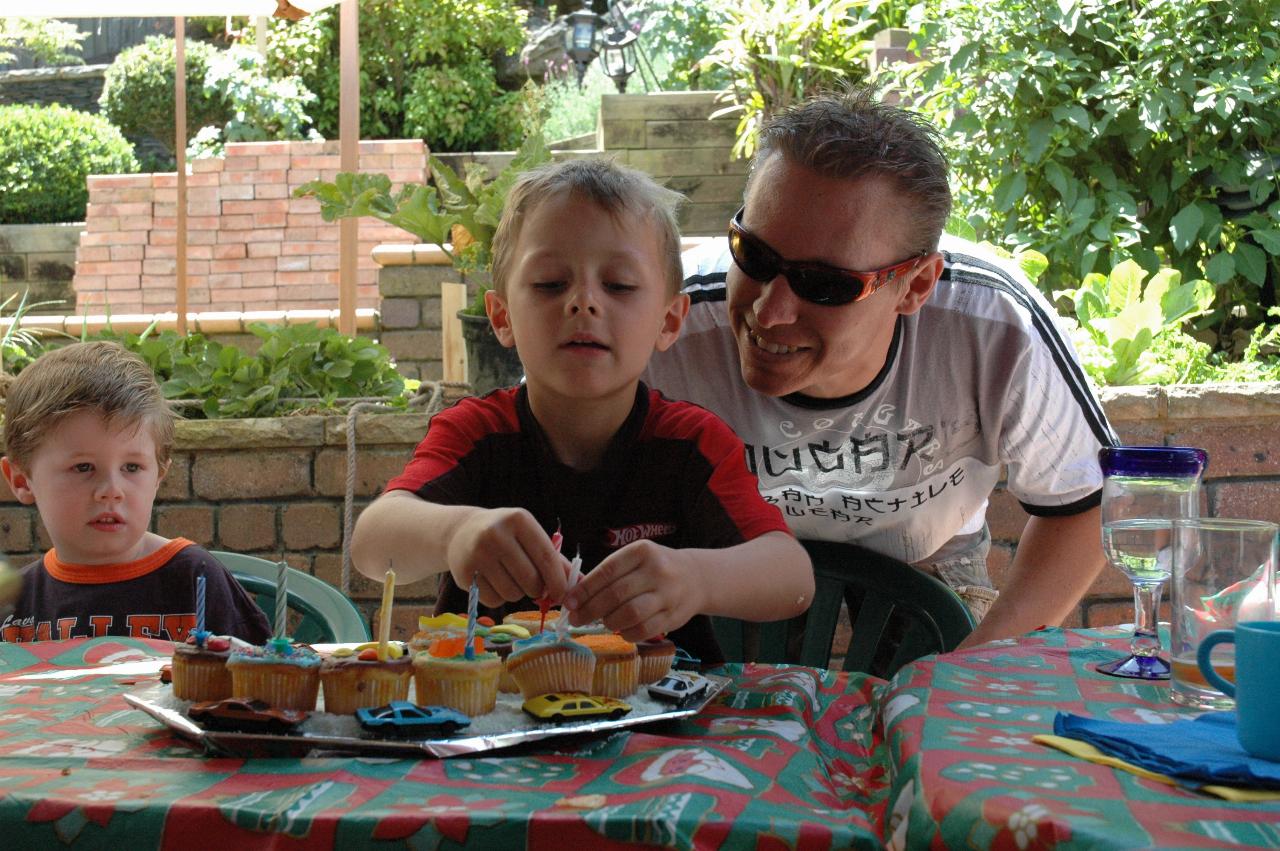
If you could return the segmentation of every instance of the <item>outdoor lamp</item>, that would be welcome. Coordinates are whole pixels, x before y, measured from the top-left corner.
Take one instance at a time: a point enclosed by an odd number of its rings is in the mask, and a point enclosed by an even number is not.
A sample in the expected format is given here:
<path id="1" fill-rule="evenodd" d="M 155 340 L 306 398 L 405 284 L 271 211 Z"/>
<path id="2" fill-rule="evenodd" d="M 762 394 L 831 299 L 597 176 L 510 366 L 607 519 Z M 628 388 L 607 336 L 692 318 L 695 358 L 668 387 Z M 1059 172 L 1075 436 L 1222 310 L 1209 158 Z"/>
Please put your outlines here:
<path id="1" fill-rule="evenodd" d="M 605 19 L 591 11 L 578 10 L 566 16 L 565 45 L 566 53 L 574 63 L 577 71 L 579 88 L 581 86 L 586 70 L 591 62 L 599 53 L 600 29 Z"/>
<path id="2" fill-rule="evenodd" d="M 601 48 L 601 58 L 604 72 L 615 84 L 619 93 L 625 93 L 629 77 L 636 71 L 635 43 L 639 40 L 635 32 L 624 28 L 610 27 L 604 33 Z"/>

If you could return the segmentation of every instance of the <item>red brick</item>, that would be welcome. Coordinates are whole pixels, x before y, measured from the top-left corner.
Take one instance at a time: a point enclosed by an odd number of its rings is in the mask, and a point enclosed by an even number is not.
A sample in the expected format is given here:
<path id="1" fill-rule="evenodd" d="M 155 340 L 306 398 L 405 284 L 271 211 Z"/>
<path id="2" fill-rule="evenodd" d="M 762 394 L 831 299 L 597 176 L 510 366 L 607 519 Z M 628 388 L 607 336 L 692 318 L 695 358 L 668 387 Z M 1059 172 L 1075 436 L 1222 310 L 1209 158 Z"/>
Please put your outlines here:
<path id="1" fill-rule="evenodd" d="M 224 172 L 242 171 L 256 171 L 258 168 L 258 158 L 255 156 L 227 156 L 224 168 Z"/>
<path id="2" fill-rule="evenodd" d="M 311 484 L 310 455 L 304 451 L 269 451 L 241 450 L 232 452 L 217 452 L 203 453 L 195 459 L 192 470 L 192 490 L 198 498 L 214 500 L 253 498 L 257 499 L 296 496 L 312 496 L 314 490 Z"/>
<path id="3" fill-rule="evenodd" d="M 248 243 L 261 242 L 273 242 L 278 243 L 283 241 L 284 232 L 283 228 L 261 228 L 251 230 L 246 233 L 244 241 Z"/>
<path id="4" fill-rule="evenodd" d="M 332 549 L 341 545 L 342 535 L 342 510 L 340 505 L 325 503 L 298 503 L 284 506 L 282 517 L 282 534 L 285 547 L 293 550 Z"/>
<path id="5" fill-rule="evenodd" d="M 258 271 L 269 271 L 275 269 L 275 259 L 270 257 L 256 257 L 252 256 L 237 259 L 215 260 L 210 263 L 210 274 L 237 273 L 244 273 Z"/>
<path id="6" fill-rule="evenodd" d="M 1232 424 L 1218 427 L 1209 426 L 1195 427 L 1172 432 L 1167 441 L 1169 445 L 1192 446 L 1204 448 L 1209 453 L 1209 464 L 1205 474 L 1206 480 L 1224 477 L 1280 475 L 1280 450 L 1274 449 L 1276 425 L 1250 425 Z"/>
<path id="7" fill-rule="evenodd" d="M 1211 483 L 1208 489 L 1212 516 L 1262 520 L 1280 523 L 1280 501 L 1277 496 L 1280 491 L 1280 485 L 1274 480 L 1267 481 Z"/>
<path id="8" fill-rule="evenodd" d="M 168 505 L 157 507 L 154 511 L 154 520 L 153 525 L 157 534 L 167 538 L 185 537 L 207 548 L 214 544 L 214 511 L 211 506 L 193 505 Z"/>
<path id="9" fill-rule="evenodd" d="M 92 211 L 86 212 L 86 231 L 91 233 L 100 232 L 112 232 L 120 230 L 120 220 L 115 217 L 110 217 L 98 215 Z"/>
<path id="10" fill-rule="evenodd" d="M 125 261 L 110 261 L 102 263 L 80 263 L 77 271 L 84 274 L 97 275 L 142 274 L 143 262 L 138 259 Z"/>
<path id="11" fill-rule="evenodd" d="M 91 193 L 95 188 L 117 189 L 142 188 L 150 188 L 152 184 L 152 177 L 149 173 L 139 175 L 90 175 L 87 179 L 87 185 Z"/>
<path id="12" fill-rule="evenodd" d="M 218 173 L 223 171 L 225 164 L 223 158 L 204 158 L 195 160 L 190 162 L 190 166 L 193 172 L 192 177 L 199 176 L 205 173 Z"/>
<path id="13" fill-rule="evenodd" d="M 288 218 L 286 213 L 280 212 L 278 213 L 272 213 L 254 214 L 254 228 L 282 228 L 286 226 Z"/>
<path id="14" fill-rule="evenodd" d="M 111 251 L 112 247 L 104 246 L 86 246 L 82 244 L 77 247 L 77 263 L 92 262 L 104 262 L 113 259 L 127 259 L 125 258 L 115 258 L 111 256 Z"/>
<path id="15" fill-rule="evenodd" d="M 33 506 L 24 506 L 16 505 L 0 509 L 0 549 L 5 553 L 26 552 L 34 549 L 35 541 L 35 524 L 37 509 Z M 3 489 L 8 497 L 12 497 L 7 487 Z"/>
<path id="16" fill-rule="evenodd" d="M 134 217 L 121 218 L 120 223 L 119 230 L 127 232 L 144 231 L 150 231 L 154 226 L 154 220 L 149 216 L 138 216 Z"/>
<path id="17" fill-rule="evenodd" d="M 220 197 L 224 203 L 233 200 L 248 200 L 255 197 L 252 184 L 236 185 L 225 183 L 220 185 Z"/>
<path id="18" fill-rule="evenodd" d="M 283 183 L 260 183 L 255 185 L 255 198 L 260 199 L 288 199 L 290 194 L 287 184 Z"/>
<path id="19" fill-rule="evenodd" d="M 226 260 L 241 259 L 247 256 L 246 246 L 242 243 L 226 243 L 213 246 L 213 260 Z"/>
<path id="20" fill-rule="evenodd" d="M 111 246 L 109 250 L 110 261 L 127 261 L 142 260 L 144 255 L 144 247 L 141 245 L 134 244 L 132 245 L 123 245 Z"/>
<path id="21" fill-rule="evenodd" d="M 275 551 L 279 546 L 276 517 L 276 507 L 268 504 L 223 505 L 217 513 L 218 536 L 219 546 L 230 551 L 241 552 L 256 550 Z"/>
<path id="22" fill-rule="evenodd" d="M 273 258 L 278 257 L 281 253 L 281 243 L 253 243 L 247 245 L 247 256 L 253 258 Z"/>

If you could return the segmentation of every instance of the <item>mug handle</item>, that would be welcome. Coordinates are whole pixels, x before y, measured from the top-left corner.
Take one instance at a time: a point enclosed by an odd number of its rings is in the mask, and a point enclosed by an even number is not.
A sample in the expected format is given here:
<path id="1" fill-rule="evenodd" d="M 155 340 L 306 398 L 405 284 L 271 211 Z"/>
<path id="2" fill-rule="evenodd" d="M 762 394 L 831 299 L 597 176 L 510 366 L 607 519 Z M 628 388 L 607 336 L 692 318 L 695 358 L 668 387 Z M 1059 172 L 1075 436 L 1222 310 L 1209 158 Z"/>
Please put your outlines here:
<path id="1" fill-rule="evenodd" d="M 1217 630 L 1205 637 L 1200 644 L 1197 653 L 1197 663 L 1200 671 L 1208 682 L 1228 696 L 1234 698 L 1236 694 L 1234 685 L 1223 678 L 1213 667 L 1210 657 L 1211 650 L 1220 643 L 1235 643 L 1235 635 L 1233 630 Z"/>

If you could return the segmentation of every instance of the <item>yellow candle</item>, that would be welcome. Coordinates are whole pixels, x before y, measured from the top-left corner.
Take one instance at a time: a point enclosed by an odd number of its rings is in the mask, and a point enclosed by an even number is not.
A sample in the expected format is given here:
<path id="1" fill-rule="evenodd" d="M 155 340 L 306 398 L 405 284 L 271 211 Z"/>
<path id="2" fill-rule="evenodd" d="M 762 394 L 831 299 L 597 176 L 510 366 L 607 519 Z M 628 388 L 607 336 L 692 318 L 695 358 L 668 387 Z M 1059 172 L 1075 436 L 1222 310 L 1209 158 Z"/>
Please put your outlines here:
<path id="1" fill-rule="evenodd" d="M 393 570 L 387 569 L 384 579 L 384 589 L 382 599 L 381 610 L 379 643 L 377 652 L 379 661 L 386 661 L 388 657 L 388 650 L 393 598 L 395 582 L 395 574 Z"/>

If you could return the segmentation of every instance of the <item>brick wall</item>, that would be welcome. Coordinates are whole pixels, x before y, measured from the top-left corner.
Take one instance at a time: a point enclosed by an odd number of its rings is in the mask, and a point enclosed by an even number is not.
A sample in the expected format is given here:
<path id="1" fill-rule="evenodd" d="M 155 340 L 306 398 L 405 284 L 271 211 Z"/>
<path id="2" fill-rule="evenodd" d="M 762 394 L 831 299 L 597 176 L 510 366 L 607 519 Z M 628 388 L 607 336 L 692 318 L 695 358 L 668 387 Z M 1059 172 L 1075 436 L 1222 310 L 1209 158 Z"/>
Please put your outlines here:
<path id="1" fill-rule="evenodd" d="M 286 559 L 293 566 L 340 586 L 343 496 L 346 476 L 345 418 L 297 417 L 259 420 L 192 421 L 179 423 L 172 471 L 161 487 L 153 518 L 153 530 L 167 536 L 183 535 L 209 547 Z M 1216 515 L 1280 521 L 1280 449 L 1280 384 L 1123 388 L 1103 394 L 1108 415 L 1126 441 L 1150 444 L 1187 444 L 1205 447 L 1211 456 L 1205 484 L 1207 510 Z M 426 430 L 427 416 L 415 414 L 361 416 L 358 422 L 355 490 L 358 508 L 364 506 L 403 465 Z M 50 545 L 33 508 L 18 504 L 4 487 L 0 505 L 0 548 L 14 564 L 24 564 Z M 1106 567 L 1081 606 L 1070 616 L 1069 625 L 1106 625 L 1131 620 L 1133 603 L 1127 581 L 1119 571 Z M 1003 580 L 1026 517 L 1009 494 L 998 491 L 989 516 L 995 541 L 989 566 L 998 585 Z M 398 585 L 394 635 L 405 637 L 435 598 L 433 581 Z M 353 573 L 351 598 L 369 616 L 379 604 L 380 586 Z"/>
<path id="2" fill-rule="evenodd" d="M 74 308 L 74 294 L 71 283 L 74 272 L 75 254 L 79 238 L 80 224 L 0 225 L 0 302 L 11 296 L 18 296 L 10 306 L 11 310 L 17 305 L 22 293 L 27 291 L 29 303 L 51 300 L 63 302 L 62 309 Z"/>
<path id="3" fill-rule="evenodd" d="M 338 171 L 338 143 L 265 142 L 228 144 L 226 157 L 192 161 L 188 185 L 188 302 L 191 312 L 334 308 L 338 299 L 338 225 L 323 222 L 315 199 L 294 199 L 291 192 L 303 183 L 318 178 L 332 180 Z M 85 231 L 78 244 L 74 285 L 78 311 L 109 307 L 112 313 L 171 312 L 176 302 L 176 174 L 90 176 Z M 421 182 L 426 178 L 426 151 L 422 140 L 361 142 L 361 170 L 386 173 L 394 183 Z M 406 240 L 403 230 L 363 217 L 359 222 L 358 305 L 364 307 L 377 306 L 376 267 L 371 258 L 372 247 L 382 242 Z"/>

